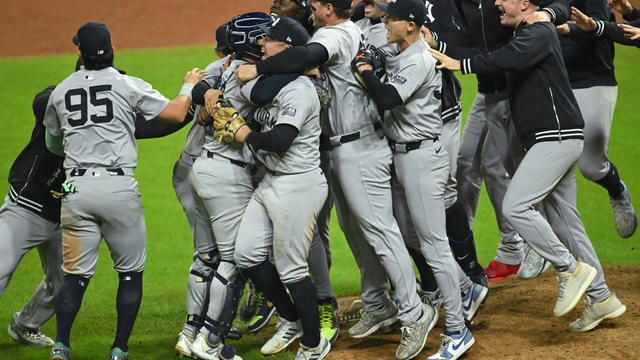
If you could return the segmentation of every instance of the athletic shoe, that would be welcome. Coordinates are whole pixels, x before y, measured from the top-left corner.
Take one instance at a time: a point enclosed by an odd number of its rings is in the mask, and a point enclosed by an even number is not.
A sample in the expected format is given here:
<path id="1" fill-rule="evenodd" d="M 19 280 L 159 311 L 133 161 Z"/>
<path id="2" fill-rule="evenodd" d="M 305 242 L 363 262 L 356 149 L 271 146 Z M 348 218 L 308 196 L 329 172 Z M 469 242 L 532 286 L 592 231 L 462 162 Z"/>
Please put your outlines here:
<path id="1" fill-rule="evenodd" d="M 532 279 L 540 275 L 548 270 L 551 264 L 551 263 L 541 256 L 529 246 L 526 252 L 525 257 L 517 273 L 517 276 L 522 279 Z"/>
<path id="2" fill-rule="evenodd" d="M 184 334 L 184 332 L 180 332 L 178 339 L 176 346 L 175 344 L 176 355 L 180 357 L 193 357 L 191 349 L 194 341 L 194 339 Z"/>
<path id="3" fill-rule="evenodd" d="M 294 341 L 302 336 L 302 326 L 299 320 L 295 322 L 291 322 L 281 318 L 281 324 L 276 333 L 262 347 L 260 352 L 264 355 L 268 355 L 275 354 L 283 350 L 287 347 Z"/>
<path id="4" fill-rule="evenodd" d="M 110 354 L 109 360 L 128 360 L 128 352 L 123 352 L 120 348 L 116 347 L 111 349 Z"/>
<path id="5" fill-rule="evenodd" d="M 489 289 L 473 282 L 471 286 L 467 291 L 463 293 L 461 297 L 462 299 L 463 315 L 466 321 L 471 322 L 477 313 L 480 306 L 486 298 Z"/>
<path id="6" fill-rule="evenodd" d="M 261 329 L 268 324 L 276 309 L 272 302 L 268 301 L 265 297 L 263 293 L 256 291 L 256 307 L 255 312 L 248 325 L 248 331 L 252 333 L 258 332 Z"/>
<path id="7" fill-rule="evenodd" d="M 337 314 L 331 302 L 324 304 L 318 304 L 318 309 L 320 325 L 320 331 L 322 336 L 332 343 L 338 338 L 339 332 L 339 326 L 338 321 Z"/>
<path id="8" fill-rule="evenodd" d="M 30 346 L 43 348 L 46 347 L 50 347 L 54 345 L 54 341 L 49 337 L 40 332 L 39 329 L 34 329 L 26 328 L 21 326 L 16 323 L 13 317 L 8 328 L 8 333 L 11 338 L 16 341 Z"/>
<path id="9" fill-rule="evenodd" d="M 489 281 L 499 281 L 503 280 L 509 276 L 517 273 L 520 267 L 520 264 L 516 265 L 512 265 L 504 264 L 494 259 L 485 269 L 487 276 Z"/>
<path id="10" fill-rule="evenodd" d="M 229 331 L 226 337 L 226 339 L 233 340 L 237 340 L 241 339 L 243 335 L 242 332 L 238 329 L 236 327 L 232 326 Z"/>
<path id="11" fill-rule="evenodd" d="M 630 195 L 627 186 L 622 182 L 624 189 L 621 199 L 615 199 L 610 197 L 610 202 L 614 210 L 616 229 L 619 235 L 623 238 L 627 238 L 633 235 L 637 227 L 638 221 L 637 215 L 630 200 Z"/>
<path id="12" fill-rule="evenodd" d="M 320 338 L 320 342 L 317 347 L 313 348 L 308 348 L 301 344 L 297 353 L 295 360 L 319 360 L 324 359 L 329 352 L 331 348 L 331 344 L 325 337 L 321 336 Z"/>
<path id="13" fill-rule="evenodd" d="M 597 275 L 597 270 L 588 264 L 579 261 L 576 269 L 573 273 L 563 272 L 558 272 L 557 278 L 559 282 L 559 291 L 558 298 L 553 311 L 554 315 L 557 317 L 563 316 L 573 309 L 584 294 Z"/>
<path id="14" fill-rule="evenodd" d="M 481 285 L 485 287 L 488 287 L 488 280 L 489 282 L 488 276 L 484 268 L 483 268 L 478 264 L 477 263 L 474 269 L 474 270 L 466 274 L 470 278 L 470 280 L 477 284 Z"/>
<path id="15" fill-rule="evenodd" d="M 70 360 L 70 347 L 68 347 L 59 342 L 55 342 L 52 348 L 50 355 L 50 360 Z"/>
<path id="16" fill-rule="evenodd" d="M 429 332 L 435 325 L 438 319 L 438 311 L 433 306 L 426 304 L 422 304 L 422 315 L 418 321 L 411 325 L 403 327 L 401 327 L 402 337 L 400 341 L 400 344 L 396 352 L 396 360 L 405 360 L 412 359 L 420 353 L 424 347 Z"/>
<path id="17" fill-rule="evenodd" d="M 218 344 L 209 344 L 207 337 L 204 333 L 199 333 L 196 337 L 191 346 L 192 356 L 196 358 L 208 360 L 218 360 Z"/>
<path id="18" fill-rule="evenodd" d="M 393 325 L 397 320 L 398 307 L 391 301 L 387 301 L 381 309 L 370 312 L 361 309 L 361 316 L 358 322 L 348 330 L 349 335 L 354 338 L 363 338 L 370 335 L 378 330 Z"/>
<path id="19" fill-rule="evenodd" d="M 568 329 L 573 332 L 586 332 L 596 327 L 602 320 L 616 318 L 622 315 L 626 310 L 626 306 L 620 301 L 615 291 L 604 302 L 594 303 L 588 295 L 585 299 L 585 309 L 580 317 L 569 325 Z"/>
<path id="20" fill-rule="evenodd" d="M 254 286 L 252 281 L 247 282 L 247 290 L 238 315 L 239 315 L 240 319 L 247 322 L 251 320 L 256 311 L 257 299 L 255 286 Z"/>
<path id="21" fill-rule="evenodd" d="M 443 299 L 439 290 L 439 289 L 434 290 L 436 291 L 420 291 L 419 293 L 422 303 L 432 305 L 436 310 L 440 308 L 443 302 Z"/>
<path id="22" fill-rule="evenodd" d="M 446 331 L 441 336 L 441 347 L 437 353 L 428 357 L 427 360 L 453 360 L 457 359 L 462 355 L 475 343 L 475 339 L 467 327 L 465 327 L 463 331 L 459 333 L 451 333 Z"/>

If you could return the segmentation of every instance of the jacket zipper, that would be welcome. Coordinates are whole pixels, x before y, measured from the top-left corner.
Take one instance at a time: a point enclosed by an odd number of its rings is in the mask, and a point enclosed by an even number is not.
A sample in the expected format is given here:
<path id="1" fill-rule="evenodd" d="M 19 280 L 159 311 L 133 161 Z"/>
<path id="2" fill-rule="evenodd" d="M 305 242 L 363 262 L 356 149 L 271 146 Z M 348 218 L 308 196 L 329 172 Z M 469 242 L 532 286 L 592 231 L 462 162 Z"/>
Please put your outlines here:
<path id="1" fill-rule="evenodd" d="M 561 128 L 558 115 L 557 113 L 553 95 L 551 87 L 548 87 L 550 93 L 552 105 L 558 128 L 559 139 L 561 143 L 562 141 L 562 137 Z"/>
<path id="2" fill-rule="evenodd" d="M 28 185 L 30 180 L 31 180 L 31 176 L 37 162 L 38 158 L 38 154 L 37 153 L 33 162 L 27 177 L 27 180 L 18 193 L 18 199 L 16 199 L 16 203 L 19 198 L 20 198 L 23 191 L 27 186 Z"/>

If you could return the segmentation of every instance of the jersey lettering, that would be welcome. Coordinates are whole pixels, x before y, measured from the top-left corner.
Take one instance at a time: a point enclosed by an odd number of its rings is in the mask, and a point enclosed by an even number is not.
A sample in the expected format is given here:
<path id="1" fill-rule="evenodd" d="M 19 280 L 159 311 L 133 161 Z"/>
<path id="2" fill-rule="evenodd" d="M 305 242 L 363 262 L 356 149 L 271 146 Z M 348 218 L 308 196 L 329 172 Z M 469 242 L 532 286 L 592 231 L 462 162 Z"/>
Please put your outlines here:
<path id="1" fill-rule="evenodd" d="M 75 119 L 69 116 L 68 120 L 69 124 L 73 127 L 81 126 L 85 124 L 89 118 L 87 99 L 87 91 L 83 88 L 78 88 L 74 89 L 70 89 L 65 95 L 65 105 L 68 112 L 80 112 L 80 119 Z M 103 123 L 110 122 L 113 118 L 113 104 L 111 100 L 107 98 L 98 98 L 99 93 L 112 90 L 112 85 L 97 85 L 89 88 L 90 98 L 90 102 L 94 107 L 105 106 L 105 115 L 100 116 L 96 114 L 91 114 L 90 118 L 93 123 Z M 79 102 L 75 103 L 73 99 L 79 96 Z"/>

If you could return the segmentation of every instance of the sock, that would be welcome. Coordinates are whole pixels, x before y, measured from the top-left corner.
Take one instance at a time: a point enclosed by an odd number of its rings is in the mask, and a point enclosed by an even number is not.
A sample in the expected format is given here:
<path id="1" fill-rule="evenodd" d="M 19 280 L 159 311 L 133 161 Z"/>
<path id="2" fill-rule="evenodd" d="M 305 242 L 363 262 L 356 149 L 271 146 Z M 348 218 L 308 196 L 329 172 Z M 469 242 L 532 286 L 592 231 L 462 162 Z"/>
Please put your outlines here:
<path id="1" fill-rule="evenodd" d="M 112 348 L 118 347 L 125 352 L 129 351 L 127 343 L 132 331 L 142 299 L 142 282 L 143 272 L 128 272 L 126 273 L 119 273 L 119 284 L 117 293 L 116 306 L 118 315 L 116 337 L 114 342 Z"/>
<path id="2" fill-rule="evenodd" d="M 83 296 L 90 279 L 74 275 L 66 275 L 62 286 L 59 291 L 56 301 L 56 308 L 57 330 L 56 341 L 61 343 L 70 348 L 70 331 L 76 316 L 81 306 Z"/>
<path id="3" fill-rule="evenodd" d="M 473 274 L 479 269 L 473 233 L 469 227 L 466 213 L 459 200 L 446 210 L 446 228 L 449 239 L 449 243 L 455 259 L 466 274 Z"/>
<path id="4" fill-rule="evenodd" d="M 258 265 L 240 271 L 252 280 L 257 290 L 263 292 L 267 299 L 275 305 L 280 316 L 288 321 L 295 321 L 299 319 L 296 309 L 279 277 L 275 266 L 267 260 Z M 314 300 L 316 295 L 314 291 Z"/>
<path id="5" fill-rule="evenodd" d="M 617 199 L 621 199 L 624 188 L 621 182 L 617 169 L 613 163 L 609 162 L 610 168 L 608 173 L 601 179 L 594 182 L 598 184 L 607 189 L 608 193 L 611 198 Z"/>
<path id="6" fill-rule="evenodd" d="M 300 281 L 287 285 L 297 312 L 301 319 L 303 330 L 303 335 L 300 343 L 309 348 L 314 348 L 318 346 L 320 342 L 320 327 L 318 310 L 317 305 L 316 290 L 310 278 L 306 277 Z"/>
<path id="7" fill-rule="evenodd" d="M 408 251 L 414 262 L 417 268 L 420 275 L 420 279 L 421 287 L 422 291 L 436 291 L 438 288 L 438 286 L 432 270 L 427 263 L 425 258 L 419 250 L 408 247 Z"/>

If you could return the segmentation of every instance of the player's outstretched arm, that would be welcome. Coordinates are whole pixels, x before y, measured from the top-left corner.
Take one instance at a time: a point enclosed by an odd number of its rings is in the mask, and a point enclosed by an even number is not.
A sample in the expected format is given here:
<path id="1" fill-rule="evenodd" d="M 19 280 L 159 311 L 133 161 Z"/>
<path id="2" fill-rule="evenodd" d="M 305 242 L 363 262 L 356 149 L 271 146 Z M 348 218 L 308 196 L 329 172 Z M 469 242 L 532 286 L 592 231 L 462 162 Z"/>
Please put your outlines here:
<path id="1" fill-rule="evenodd" d="M 177 97 L 169 102 L 167 106 L 157 117 L 166 122 L 173 123 L 179 123 L 184 121 L 192 101 L 191 92 L 193 88 L 207 73 L 197 68 L 195 68 L 186 73 L 180 93 Z"/>

